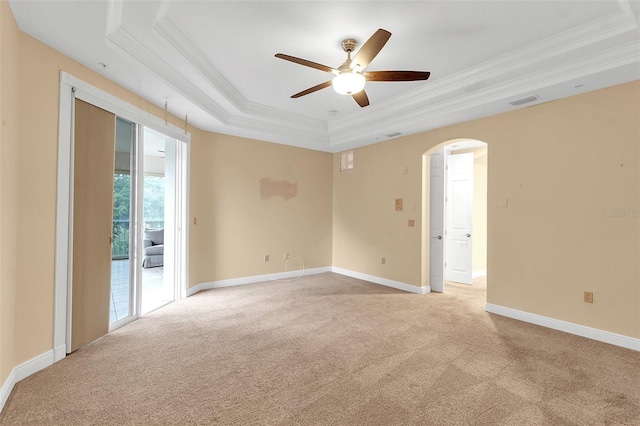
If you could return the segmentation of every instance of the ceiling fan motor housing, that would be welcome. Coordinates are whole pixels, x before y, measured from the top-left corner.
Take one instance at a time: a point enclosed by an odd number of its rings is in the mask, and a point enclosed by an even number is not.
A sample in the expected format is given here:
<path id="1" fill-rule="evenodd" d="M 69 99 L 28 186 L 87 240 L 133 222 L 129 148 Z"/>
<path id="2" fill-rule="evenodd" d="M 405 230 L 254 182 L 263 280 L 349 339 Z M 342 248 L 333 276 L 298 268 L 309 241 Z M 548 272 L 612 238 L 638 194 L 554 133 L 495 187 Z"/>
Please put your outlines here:
<path id="1" fill-rule="evenodd" d="M 344 51 L 348 53 L 353 52 L 358 43 L 355 39 L 344 39 L 341 44 Z"/>

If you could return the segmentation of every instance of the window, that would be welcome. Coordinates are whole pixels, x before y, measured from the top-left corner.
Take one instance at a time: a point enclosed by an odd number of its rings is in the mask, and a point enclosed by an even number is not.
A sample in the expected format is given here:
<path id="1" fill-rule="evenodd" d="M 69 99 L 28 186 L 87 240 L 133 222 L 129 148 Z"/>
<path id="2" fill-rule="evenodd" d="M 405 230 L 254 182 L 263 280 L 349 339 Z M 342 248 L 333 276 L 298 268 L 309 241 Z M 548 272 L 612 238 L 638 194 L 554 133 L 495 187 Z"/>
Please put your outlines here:
<path id="1" fill-rule="evenodd" d="M 340 154 L 340 172 L 346 172 L 353 171 L 354 165 L 354 153 L 351 149 L 351 151 L 347 151 Z"/>

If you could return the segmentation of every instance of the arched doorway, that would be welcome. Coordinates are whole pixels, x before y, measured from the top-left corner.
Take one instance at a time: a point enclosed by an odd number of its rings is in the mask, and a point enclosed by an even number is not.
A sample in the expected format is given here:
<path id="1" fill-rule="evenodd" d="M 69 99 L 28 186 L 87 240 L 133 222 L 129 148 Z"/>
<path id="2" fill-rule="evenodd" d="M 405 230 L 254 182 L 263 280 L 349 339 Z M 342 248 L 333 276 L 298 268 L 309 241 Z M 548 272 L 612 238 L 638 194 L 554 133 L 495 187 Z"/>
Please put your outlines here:
<path id="1" fill-rule="evenodd" d="M 423 215 L 422 220 L 422 277 L 423 285 L 428 285 L 433 292 L 444 292 L 446 282 L 469 285 L 486 286 L 487 264 L 487 193 L 488 143 L 474 139 L 457 139 L 444 142 L 423 153 L 422 196 Z"/>

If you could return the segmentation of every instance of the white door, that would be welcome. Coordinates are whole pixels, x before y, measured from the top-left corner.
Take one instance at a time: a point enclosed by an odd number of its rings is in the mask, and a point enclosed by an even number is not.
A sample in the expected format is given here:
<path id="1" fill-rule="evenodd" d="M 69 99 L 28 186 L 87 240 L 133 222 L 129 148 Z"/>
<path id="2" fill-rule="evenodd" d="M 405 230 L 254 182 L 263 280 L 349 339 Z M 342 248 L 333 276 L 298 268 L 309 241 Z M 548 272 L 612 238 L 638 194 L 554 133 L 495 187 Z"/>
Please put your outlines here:
<path id="1" fill-rule="evenodd" d="M 429 284 L 432 291 L 439 292 L 444 292 L 444 194 L 445 158 L 444 149 L 430 156 L 430 214 L 429 237 L 430 235 Z"/>
<path id="2" fill-rule="evenodd" d="M 473 171 L 474 153 L 466 153 L 447 156 L 447 178 L 445 208 L 445 218 L 446 222 L 445 243 L 446 252 L 445 259 L 445 279 L 449 281 L 467 284 L 472 284 L 472 243 L 473 183 Z"/>

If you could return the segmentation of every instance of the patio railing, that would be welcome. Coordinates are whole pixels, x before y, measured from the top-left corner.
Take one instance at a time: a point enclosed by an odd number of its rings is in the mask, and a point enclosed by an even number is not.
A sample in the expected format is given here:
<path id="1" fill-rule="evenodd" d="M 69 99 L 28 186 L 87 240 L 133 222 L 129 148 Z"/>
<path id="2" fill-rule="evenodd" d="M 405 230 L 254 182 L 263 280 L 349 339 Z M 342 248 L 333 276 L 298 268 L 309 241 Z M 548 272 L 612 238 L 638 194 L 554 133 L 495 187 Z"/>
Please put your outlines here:
<path id="1" fill-rule="evenodd" d="M 114 220 L 113 223 L 112 234 L 113 238 L 112 249 L 112 259 L 125 259 L 129 258 L 130 225 L 130 220 Z M 145 229 L 156 229 L 164 227 L 164 220 L 145 220 L 144 225 Z"/>

